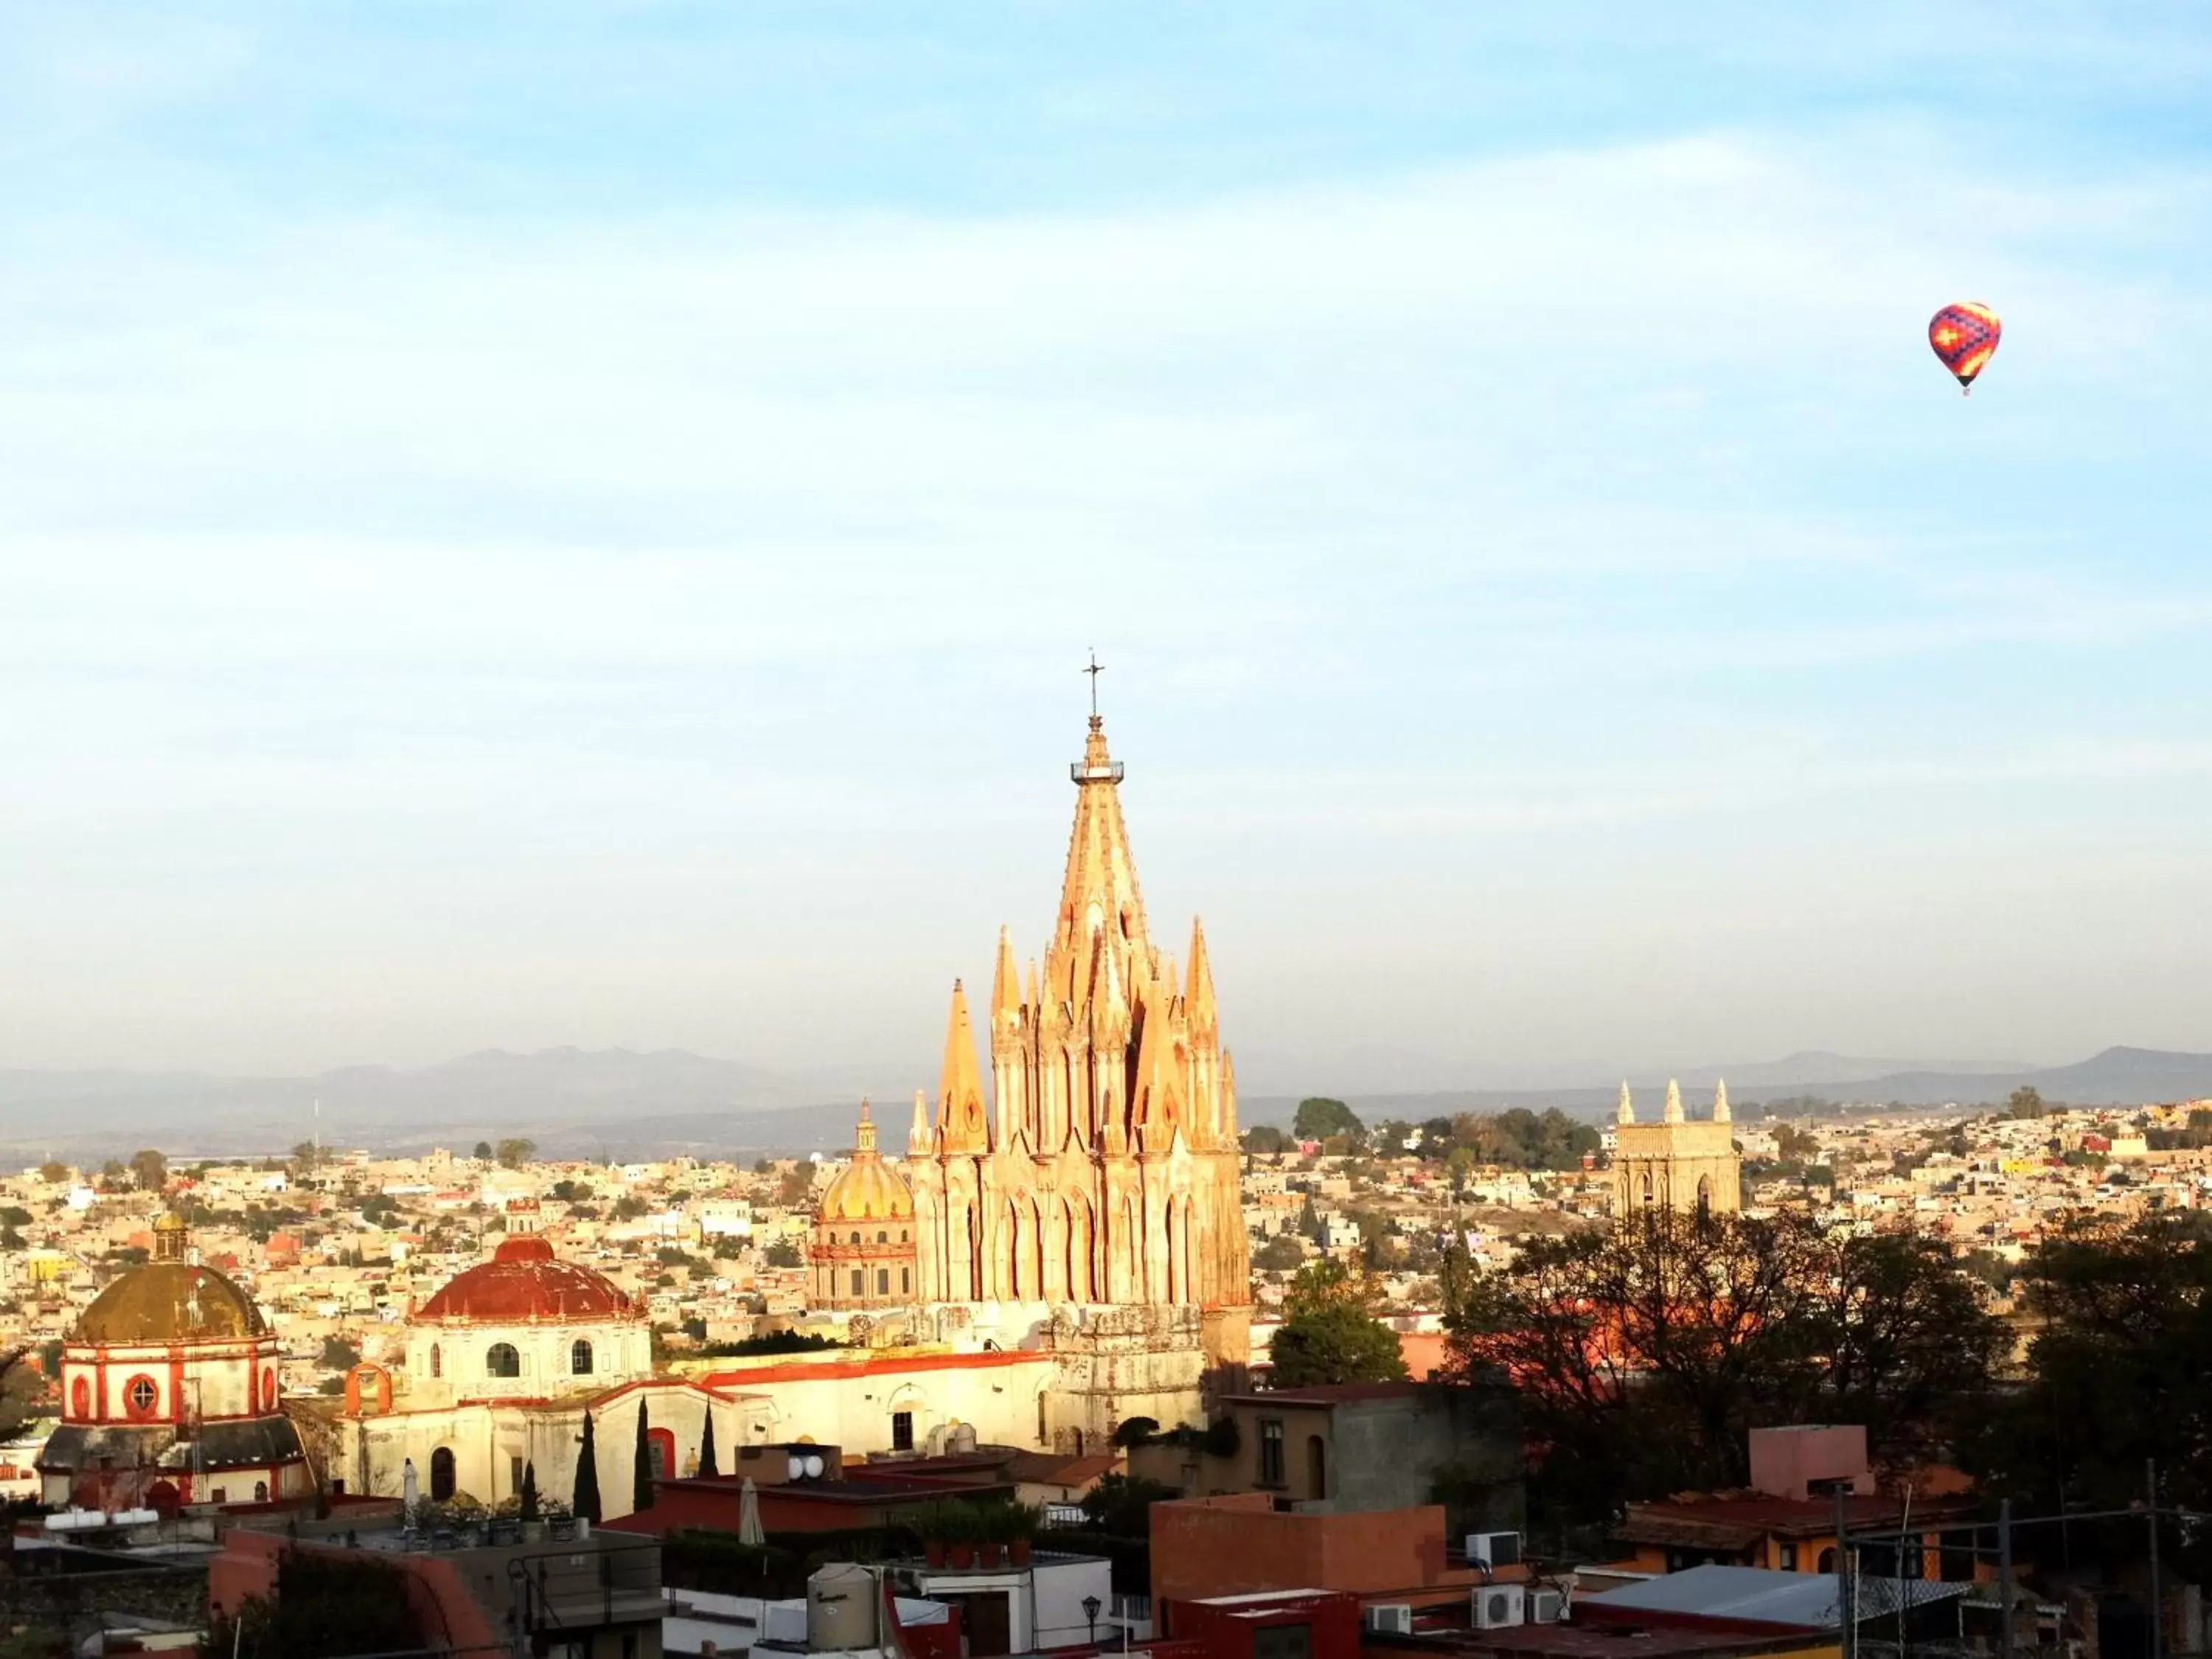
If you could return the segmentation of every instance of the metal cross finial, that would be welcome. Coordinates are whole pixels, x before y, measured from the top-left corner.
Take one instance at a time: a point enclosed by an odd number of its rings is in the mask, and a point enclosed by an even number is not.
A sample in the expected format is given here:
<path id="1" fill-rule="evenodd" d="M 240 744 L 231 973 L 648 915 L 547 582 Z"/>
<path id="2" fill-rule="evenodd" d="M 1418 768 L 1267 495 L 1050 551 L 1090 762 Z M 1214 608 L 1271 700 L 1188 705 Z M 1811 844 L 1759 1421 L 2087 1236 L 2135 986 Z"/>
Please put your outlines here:
<path id="1" fill-rule="evenodd" d="M 1098 715 L 1097 699 L 1097 676 L 1104 671 L 1104 666 L 1097 661 L 1094 647 L 1091 652 L 1089 665 L 1083 672 L 1091 678 L 1091 716 L 1095 720 Z"/>

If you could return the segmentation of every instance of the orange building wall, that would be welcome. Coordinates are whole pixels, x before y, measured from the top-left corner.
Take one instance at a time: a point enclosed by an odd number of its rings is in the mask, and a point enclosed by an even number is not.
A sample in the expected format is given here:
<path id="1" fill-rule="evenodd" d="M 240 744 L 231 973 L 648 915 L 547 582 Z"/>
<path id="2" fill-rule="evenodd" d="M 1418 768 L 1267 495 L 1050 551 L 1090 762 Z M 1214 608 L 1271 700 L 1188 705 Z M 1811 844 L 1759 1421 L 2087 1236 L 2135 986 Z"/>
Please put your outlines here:
<path id="1" fill-rule="evenodd" d="M 1445 1510 L 1434 1505 L 1394 1511 L 1335 1515 L 1278 1513 L 1266 1493 L 1156 1502 L 1151 1508 L 1152 1587 L 1154 1601 L 1187 1601 L 1261 1590 L 1316 1589 L 1369 1595 L 1385 1594 L 1413 1603 L 1462 1600 L 1479 1576 L 1474 1570 L 1445 1565 Z"/>

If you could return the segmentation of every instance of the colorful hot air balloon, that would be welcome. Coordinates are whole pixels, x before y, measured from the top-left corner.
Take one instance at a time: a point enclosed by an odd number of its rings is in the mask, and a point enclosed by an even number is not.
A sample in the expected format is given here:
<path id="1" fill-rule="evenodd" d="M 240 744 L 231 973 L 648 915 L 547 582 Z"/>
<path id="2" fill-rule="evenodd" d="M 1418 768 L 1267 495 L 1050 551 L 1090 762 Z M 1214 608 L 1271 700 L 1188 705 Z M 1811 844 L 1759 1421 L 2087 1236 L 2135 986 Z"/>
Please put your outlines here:
<path id="1" fill-rule="evenodd" d="M 1988 362 L 2000 340 L 2002 327 L 1996 313 L 1985 304 L 1970 301 L 1947 305 L 1932 318 L 1928 334 L 1934 352 L 1966 391 Z"/>

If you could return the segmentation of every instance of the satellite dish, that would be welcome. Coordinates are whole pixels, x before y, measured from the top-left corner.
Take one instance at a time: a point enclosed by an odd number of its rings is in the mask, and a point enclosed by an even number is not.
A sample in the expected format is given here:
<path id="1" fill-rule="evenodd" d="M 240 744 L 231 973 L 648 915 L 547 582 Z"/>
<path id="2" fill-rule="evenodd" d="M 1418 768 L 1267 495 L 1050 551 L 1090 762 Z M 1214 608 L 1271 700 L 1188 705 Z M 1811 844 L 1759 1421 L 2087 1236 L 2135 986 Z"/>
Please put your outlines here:
<path id="1" fill-rule="evenodd" d="M 825 1467 L 824 1461 L 818 1454 L 808 1454 L 804 1460 L 805 1474 L 809 1478 L 817 1478 L 823 1475 Z"/>
<path id="2" fill-rule="evenodd" d="M 788 1458 L 787 1478 L 793 1481 L 804 1479 L 807 1472 L 806 1467 L 807 1460 L 798 1455 L 793 1455 Z"/>

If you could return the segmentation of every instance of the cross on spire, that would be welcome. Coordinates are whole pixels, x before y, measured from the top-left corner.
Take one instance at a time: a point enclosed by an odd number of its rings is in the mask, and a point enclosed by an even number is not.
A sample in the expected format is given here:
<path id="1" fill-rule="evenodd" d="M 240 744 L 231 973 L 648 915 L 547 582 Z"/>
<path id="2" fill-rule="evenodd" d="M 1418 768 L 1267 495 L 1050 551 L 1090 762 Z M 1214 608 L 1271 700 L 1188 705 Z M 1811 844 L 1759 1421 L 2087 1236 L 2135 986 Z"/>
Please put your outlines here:
<path id="1" fill-rule="evenodd" d="M 1097 676 L 1104 672 L 1104 665 L 1097 662 L 1094 647 L 1089 653 L 1089 665 L 1081 671 L 1090 678 L 1091 716 L 1093 725 L 1097 724 L 1099 719 L 1097 700 Z"/>

